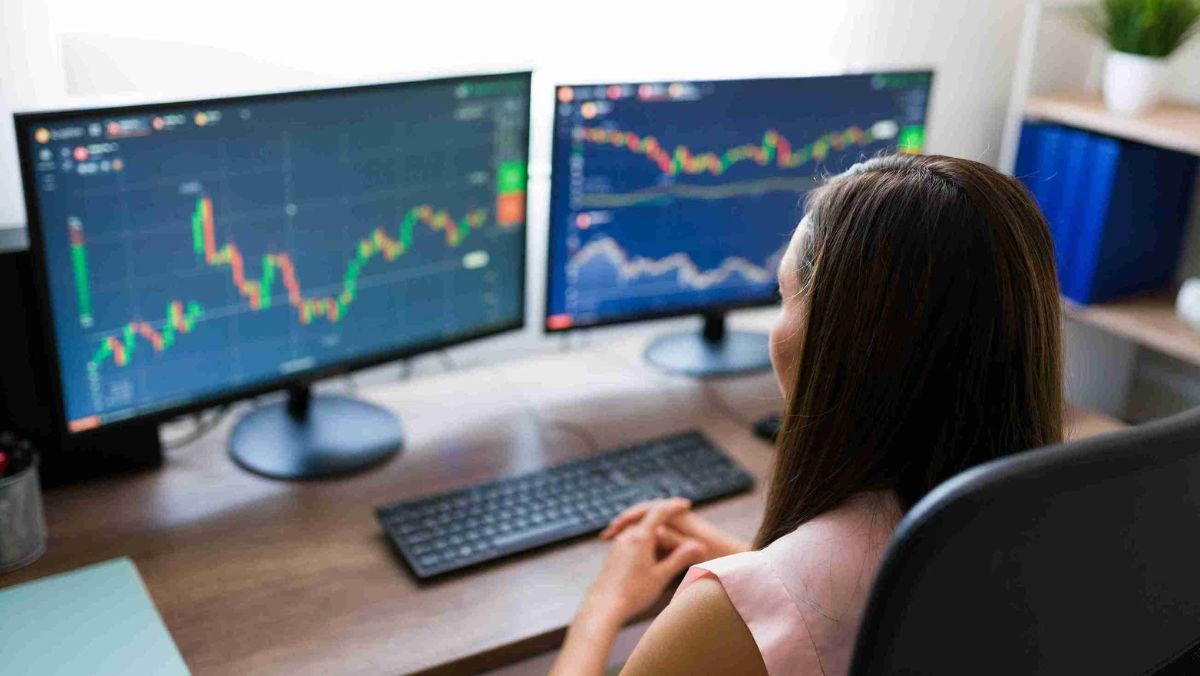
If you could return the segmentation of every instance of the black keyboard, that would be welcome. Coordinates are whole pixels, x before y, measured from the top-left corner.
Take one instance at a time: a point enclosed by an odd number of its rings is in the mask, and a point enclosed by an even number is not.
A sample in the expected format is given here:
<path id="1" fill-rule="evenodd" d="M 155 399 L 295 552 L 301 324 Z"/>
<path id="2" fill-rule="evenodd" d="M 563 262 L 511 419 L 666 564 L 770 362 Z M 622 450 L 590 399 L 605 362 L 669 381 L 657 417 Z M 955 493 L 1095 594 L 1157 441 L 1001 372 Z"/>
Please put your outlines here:
<path id="1" fill-rule="evenodd" d="M 693 432 L 646 442 L 595 456 L 453 492 L 439 494 L 378 508 L 377 513 L 391 540 L 418 578 L 425 579 L 553 543 L 601 530 L 617 513 L 638 502 L 662 497 L 683 496 L 697 503 L 750 489 L 754 479 L 701 434 Z"/>

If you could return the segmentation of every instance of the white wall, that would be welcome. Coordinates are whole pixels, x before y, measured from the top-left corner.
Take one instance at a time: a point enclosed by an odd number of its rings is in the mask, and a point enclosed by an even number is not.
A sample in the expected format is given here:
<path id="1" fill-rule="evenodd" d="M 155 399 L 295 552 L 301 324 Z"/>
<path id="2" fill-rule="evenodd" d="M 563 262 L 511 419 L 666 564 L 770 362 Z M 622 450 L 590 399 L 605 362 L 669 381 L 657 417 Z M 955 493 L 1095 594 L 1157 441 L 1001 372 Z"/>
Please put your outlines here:
<path id="1" fill-rule="evenodd" d="M 527 66 L 538 70 L 536 95 L 545 101 L 552 81 L 622 78 L 708 77 L 831 72 L 852 69 L 932 65 L 938 69 L 929 150 L 995 161 L 1020 25 L 1021 0 L 862 0 L 700 3 L 614 0 L 603 4 L 564 2 L 368 2 L 360 0 L 292 3 L 214 0 L 188 7 L 147 0 L 0 0 L 0 116 L 11 111 L 90 106 L 101 103 L 196 97 Z M 10 123 L 0 130 L 0 224 L 24 221 Z M 545 168 L 548 128 L 543 120 L 535 130 L 534 169 Z"/>

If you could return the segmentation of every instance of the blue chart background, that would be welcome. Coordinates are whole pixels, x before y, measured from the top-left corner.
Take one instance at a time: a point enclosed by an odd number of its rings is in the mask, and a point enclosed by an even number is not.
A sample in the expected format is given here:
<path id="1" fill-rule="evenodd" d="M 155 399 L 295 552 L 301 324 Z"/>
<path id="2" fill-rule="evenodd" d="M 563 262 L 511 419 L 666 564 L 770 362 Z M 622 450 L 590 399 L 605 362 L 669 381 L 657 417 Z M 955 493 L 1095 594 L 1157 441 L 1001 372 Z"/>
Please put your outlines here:
<path id="1" fill-rule="evenodd" d="M 188 124 L 143 137 L 116 139 L 117 148 L 103 156 L 122 159 L 124 171 L 83 175 L 63 169 L 60 152 L 97 139 L 30 144 L 35 175 L 68 419 L 98 416 L 102 422 L 172 406 L 226 390 L 361 357 L 447 341 L 517 324 L 523 319 L 524 223 L 502 229 L 496 225 L 496 167 L 504 160 L 527 165 L 528 82 L 524 75 L 485 82 L 495 87 L 465 96 L 458 80 L 343 93 L 140 111 L 115 119 L 184 113 Z M 246 277 L 261 278 L 263 253 L 289 253 L 305 297 L 336 295 L 358 242 L 380 226 L 395 240 L 401 219 L 413 207 L 426 203 L 460 221 L 469 210 L 486 208 L 489 220 L 457 247 L 447 246 L 445 235 L 418 224 L 410 251 L 388 263 L 378 254 L 361 270 L 356 299 L 336 324 L 319 317 L 303 326 L 277 277 L 271 307 L 255 312 L 236 291 L 229 266 L 209 267 L 193 252 L 191 218 L 200 194 L 212 198 L 217 247 L 232 241 L 246 258 Z M 118 335 L 128 321 L 145 320 L 161 330 L 169 301 L 199 302 L 206 311 L 191 333 L 177 335 L 174 346 L 158 354 L 141 337 L 127 367 L 108 359 L 91 375 L 87 364 L 107 335 Z M 82 327 L 70 255 L 67 219 L 82 221 L 88 253 L 94 324 Z M 83 117 L 41 125 L 56 130 L 112 119 Z M 477 270 L 464 267 L 464 254 L 485 251 L 491 263 Z M 218 111 L 221 120 L 200 128 L 190 121 L 197 110 Z M 42 147 L 57 155 L 49 166 L 36 160 Z"/>
<path id="2" fill-rule="evenodd" d="M 716 269 L 730 256 L 743 257 L 759 267 L 775 262 L 802 213 L 802 195 L 822 176 L 843 170 L 864 157 L 895 149 L 895 139 L 830 152 L 822 164 L 807 163 L 788 170 L 741 161 L 717 177 L 707 174 L 665 176 L 654 162 L 627 149 L 573 140 L 577 126 L 601 127 L 655 137 L 667 151 L 686 145 L 693 155 L 761 142 L 765 132 L 774 128 L 797 149 L 830 132 L 842 131 L 854 125 L 865 129 L 884 119 L 902 126 L 924 126 L 931 74 L 897 74 L 885 85 L 874 75 L 690 83 L 700 95 L 694 100 L 639 100 L 635 95 L 607 101 L 603 85 L 571 88 L 576 97 L 569 103 L 556 103 L 552 180 L 551 243 L 547 297 L 548 327 L 586 326 L 645 316 L 682 313 L 710 307 L 770 302 L 776 295 L 773 269 L 768 282 L 756 282 L 734 273 L 722 283 L 700 289 L 683 286 L 675 272 L 621 281 L 608 257 L 593 257 L 571 276 L 571 257 L 596 239 L 611 238 L 630 256 L 657 259 L 684 252 L 701 271 Z M 680 185 L 709 187 L 774 178 L 795 178 L 772 191 L 709 199 L 668 195 Z M 602 198 L 656 187 L 669 194 L 628 206 L 614 206 Z M 593 119 L 583 117 L 583 105 L 590 100 L 601 106 Z M 572 177 L 572 155 L 582 153 L 581 175 Z M 580 212 L 591 216 L 591 226 L 582 230 L 575 225 Z M 638 85 L 625 85 L 630 93 Z"/>

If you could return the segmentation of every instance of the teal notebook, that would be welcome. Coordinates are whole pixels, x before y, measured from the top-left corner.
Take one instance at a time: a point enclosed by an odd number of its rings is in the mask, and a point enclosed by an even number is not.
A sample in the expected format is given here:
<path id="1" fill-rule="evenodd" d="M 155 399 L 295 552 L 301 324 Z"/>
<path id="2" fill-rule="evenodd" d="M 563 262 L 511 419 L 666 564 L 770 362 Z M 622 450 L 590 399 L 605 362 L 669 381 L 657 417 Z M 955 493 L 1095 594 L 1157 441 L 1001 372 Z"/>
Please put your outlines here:
<path id="1" fill-rule="evenodd" d="M 0 673 L 57 676 L 84 674 L 91 676 L 112 675 L 186 675 L 190 673 L 159 615 L 132 561 L 121 558 L 0 590 Z"/>

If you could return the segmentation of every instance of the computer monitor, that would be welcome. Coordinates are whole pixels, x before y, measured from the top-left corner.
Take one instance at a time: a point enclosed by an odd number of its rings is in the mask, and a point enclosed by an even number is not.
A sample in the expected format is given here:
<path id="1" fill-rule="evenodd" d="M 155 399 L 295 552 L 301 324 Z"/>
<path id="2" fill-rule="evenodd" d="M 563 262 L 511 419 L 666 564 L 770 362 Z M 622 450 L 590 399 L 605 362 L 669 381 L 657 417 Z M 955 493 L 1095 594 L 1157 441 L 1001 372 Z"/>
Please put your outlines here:
<path id="1" fill-rule="evenodd" d="M 554 123 L 551 206 L 545 329 L 552 332 L 660 317 L 700 314 L 706 318 L 703 333 L 666 336 L 652 342 L 646 353 L 651 362 L 667 370 L 695 375 L 730 374 L 769 367 L 766 335 L 725 331 L 723 316 L 731 309 L 771 304 L 777 301 L 776 269 L 802 210 L 801 197 L 823 177 L 883 151 L 921 152 L 932 71 L 870 73 L 829 77 L 593 84 L 557 87 Z"/>
<path id="2" fill-rule="evenodd" d="M 288 402 L 259 408 L 241 419 L 231 435 L 230 452 L 239 463 L 255 472 L 284 478 L 349 472 L 388 458 L 401 445 L 400 425 L 394 414 L 356 399 L 309 395 L 309 384 L 318 379 L 521 327 L 524 315 L 525 229 L 530 73 L 516 73 L 108 109 L 17 115 L 17 123 L 31 238 L 46 322 L 53 337 L 56 401 L 66 438 L 137 421 L 153 421 L 274 390 L 288 389 Z"/>

